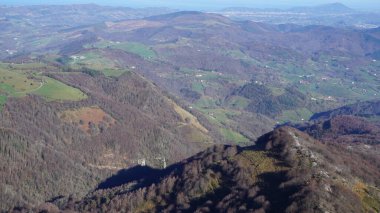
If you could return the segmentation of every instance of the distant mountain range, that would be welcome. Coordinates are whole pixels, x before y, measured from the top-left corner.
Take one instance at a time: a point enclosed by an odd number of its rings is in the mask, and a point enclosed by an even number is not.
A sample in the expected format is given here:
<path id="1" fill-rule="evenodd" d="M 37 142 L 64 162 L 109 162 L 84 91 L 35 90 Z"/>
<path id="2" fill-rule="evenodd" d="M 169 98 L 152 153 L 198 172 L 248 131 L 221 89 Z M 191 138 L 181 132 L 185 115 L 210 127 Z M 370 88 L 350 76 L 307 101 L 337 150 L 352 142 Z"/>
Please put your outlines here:
<path id="1" fill-rule="evenodd" d="M 325 4 L 316 6 L 302 7 L 295 7 L 287 9 L 266 8 L 258 8 L 238 7 L 234 7 L 226 8 L 220 11 L 227 12 L 237 11 L 244 12 L 253 12 L 266 11 L 281 12 L 279 11 L 288 12 L 309 13 L 348 13 L 357 12 L 356 10 L 352 9 L 341 3 L 333 3 L 329 4 Z"/>
<path id="2" fill-rule="evenodd" d="M 352 13 L 357 12 L 356 10 L 352 9 L 341 3 L 333 3 L 331 4 L 326 4 L 313 7 L 297 7 L 289 9 L 289 11 L 305 13 L 348 13 Z"/>
<path id="3" fill-rule="evenodd" d="M 81 25 L 86 25 L 99 23 L 107 21 L 113 21 L 131 19 L 135 19 L 162 14 L 170 13 L 177 11 L 169 8 L 148 8 L 136 9 L 125 7 L 102 6 L 94 4 L 75 4 L 71 5 L 47 5 L 25 6 L 0 6 L 0 19 L 16 18 L 26 18 L 38 20 L 39 24 L 43 24 L 47 25 L 49 21 L 54 21 L 60 25 L 65 25 L 74 27 Z"/>
<path id="4" fill-rule="evenodd" d="M 331 4 L 327 4 L 311 7 L 296 7 L 288 9 L 274 9 L 270 8 L 266 9 L 246 8 L 237 7 L 233 8 L 227 8 L 217 12 L 232 18 L 242 20 L 250 20 L 260 22 L 264 22 L 276 24 L 291 23 L 305 25 L 309 25 L 316 24 L 320 25 L 341 26 L 339 27 L 355 26 L 365 28 L 380 26 L 380 12 L 369 12 L 361 11 L 352 9 L 341 3 L 333 3 Z"/>

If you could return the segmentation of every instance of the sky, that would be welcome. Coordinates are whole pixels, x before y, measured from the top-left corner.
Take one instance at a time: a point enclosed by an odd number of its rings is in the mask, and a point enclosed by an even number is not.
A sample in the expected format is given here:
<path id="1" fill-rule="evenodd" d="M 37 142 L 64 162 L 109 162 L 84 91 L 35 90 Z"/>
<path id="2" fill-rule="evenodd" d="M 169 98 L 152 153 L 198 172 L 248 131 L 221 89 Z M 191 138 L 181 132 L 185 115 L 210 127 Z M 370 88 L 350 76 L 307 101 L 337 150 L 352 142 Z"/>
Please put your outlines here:
<path id="1" fill-rule="evenodd" d="M 334 3 L 337 1 L 325 0 L 268 0 L 264 1 L 260 0 L 193 0 L 189 1 L 181 0 L 0 0 L 0 5 L 29 5 L 52 4 L 75 4 L 94 3 L 102 5 L 122 6 L 133 7 L 167 7 L 175 9 L 209 10 L 226 8 L 227 7 L 242 7 L 265 8 L 288 8 L 296 6 L 312 6 L 329 3 Z M 339 2 L 355 9 L 368 10 L 374 10 L 372 9 L 380 10 L 380 0 L 340 0 Z"/>

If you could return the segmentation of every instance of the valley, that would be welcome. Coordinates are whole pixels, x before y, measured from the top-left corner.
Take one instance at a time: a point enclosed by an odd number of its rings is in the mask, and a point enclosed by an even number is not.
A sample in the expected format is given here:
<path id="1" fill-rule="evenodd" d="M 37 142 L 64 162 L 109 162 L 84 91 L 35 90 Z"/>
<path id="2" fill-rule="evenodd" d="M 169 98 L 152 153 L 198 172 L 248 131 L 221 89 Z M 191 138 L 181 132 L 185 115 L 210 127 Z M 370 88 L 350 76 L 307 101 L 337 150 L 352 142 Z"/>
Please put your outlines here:
<path id="1" fill-rule="evenodd" d="M 165 89 L 190 101 L 192 107 L 202 112 L 211 120 L 219 121 L 212 114 L 223 114 L 227 117 L 224 112 L 237 115 L 244 111 L 249 111 L 252 104 L 248 98 L 238 94 L 234 91 L 253 82 L 264 89 L 271 90 L 271 99 L 281 99 L 281 95 L 288 95 L 285 90 L 298 91 L 303 103 L 290 110 L 286 103 L 278 105 L 282 110 L 271 109 L 267 112 L 256 111 L 256 106 L 253 112 L 264 114 L 280 124 L 288 121 L 299 122 L 306 120 L 315 112 L 360 100 L 376 99 L 379 93 L 377 70 L 380 63 L 373 57 L 369 57 L 378 46 L 377 34 L 376 30 L 350 31 L 318 26 L 309 28 L 291 26 L 285 31 L 270 25 L 234 22 L 217 15 L 192 13 L 176 13 L 173 20 L 165 16 L 146 19 L 139 25 L 135 22 L 131 31 L 128 23 L 114 23 L 112 27 L 119 25 L 118 32 L 97 32 L 103 35 L 100 42 L 84 45 L 84 49 L 74 54 L 78 59 L 68 61 L 67 65 L 74 68 L 80 66 L 104 72 L 108 75 L 116 75 L 125 69 L 139 72 Z M 339 34 L 344 32 L 347 40 L 355 39 L 359 42 L 366 42 L 362 38 L 366 36 L 373 38 L 367 45 L 368 49 L 352 45 L 342 40 L 314 35 L 319 32 L 326 32 L 326 36 L 333 32 Z M 300 46 L 310 35 L 316 45 L 311 45 L 306 55 L 301 55 L 301 51 L 306 51 Z M 323 48 L 325 44 L 342 46 L 340 50 L 331 51 Z M 229 41 L 218 37 L 219 33 L 230 33 Z M 161 36 L 180 35 L 163 41 Z M 138 32 L 151 31 L 142 38 Z M 298 43 L 288 40 L 294 36 L 298 37 Z M 209 26 L 209 31 L 198 33 Z M 133 64 L 125 64 L 125 60 L 129 60 Z M 96 59 L 100 54 L 102 60 Z M 330 40 L 322 41 L 323 37 Z M 117 36 L 123 32 L 123 37 Z M 258 42 L 263 39 L 267 42 Z M 195 22 L 186 20 L 199 20 Z M 354 64 L 353 57 L 357 60 Z"/>

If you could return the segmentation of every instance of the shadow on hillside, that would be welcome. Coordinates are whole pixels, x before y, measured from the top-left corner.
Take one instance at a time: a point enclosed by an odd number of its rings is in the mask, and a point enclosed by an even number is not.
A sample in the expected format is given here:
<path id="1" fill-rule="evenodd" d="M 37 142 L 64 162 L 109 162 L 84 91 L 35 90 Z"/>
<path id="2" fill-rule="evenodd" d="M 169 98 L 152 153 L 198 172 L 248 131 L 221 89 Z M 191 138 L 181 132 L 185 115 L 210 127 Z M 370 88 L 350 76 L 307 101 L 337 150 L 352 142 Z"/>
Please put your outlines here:
<path id="1" fill-rule="evenodd" d="M 271 209 L 267 212 L 285 212 L 286 208 L 292 203 L 291 196 L 300 190 L 297 186 L 293 186 L 281 187 L 281 184 L 288 181 L 287 172 L 285 171 L 279 171 L 277 172 L 267 172 L 259 175 L 259 179 L 262 181 L 259 184 L 261 189 L 261 193 L 268 199 L 271 204 Z"/>
<path id="2" fill-rule="evenodd" d="M 158 182 L 160 178 L 163 173 L 163 170 L 157 169 L 152 168 L 147 166 L 137 166 L 130 168 L 121 170 L 116 174 L 110 177 L 98 185 L 97 189 L 103 189 L 112 188 L 120 186 L 124 184 L 135 182 L 139 185 L 145 185 L 150 184 L 156 182 Z"/>

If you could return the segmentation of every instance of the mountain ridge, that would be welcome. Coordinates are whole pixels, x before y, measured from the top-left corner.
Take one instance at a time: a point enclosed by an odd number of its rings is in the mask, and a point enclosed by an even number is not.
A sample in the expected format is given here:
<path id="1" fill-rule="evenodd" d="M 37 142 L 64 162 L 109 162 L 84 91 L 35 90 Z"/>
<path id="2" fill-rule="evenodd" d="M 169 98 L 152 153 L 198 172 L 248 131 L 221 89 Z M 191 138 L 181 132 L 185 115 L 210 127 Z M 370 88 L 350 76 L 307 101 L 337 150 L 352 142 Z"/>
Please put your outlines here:
<path id="1" fill-rule="evenodd" d="M 299 7 L 291 8 L 290 11 L 299 12 L 322 13 L 351 13 L 355 12 L 355 10 L 346 6 L 347 5 L 337 2 L 335 3 L 325 4 L 312 7 Z"/>
<path id="2" fill-rule="evenodd" d="M 348 7 L 342 3 L 336 2 L 337 3 L 319 4 L 321 5 L 311 6 L 304 6 L 292 7 L 287 9 L 269 8 L 263 8 L 241 7 L 233 7 L 227 8 L 220 10 L 223 12 L 230 12 L 234 11 L 247 12 L 262 12 L 266 11 L 275 12 L 296 12 L 300 13 L 304 12 L 317 13 L 331 13 L 335 12 L 342 13 L 347 13 L 347 12 L 351 13 L 357 11 L 353 9 Z"/>
<path id="3" fill-rule="evenodd" d="M 237 146 L 216 146 L 163 170 L 157 171 L 142 167 L 134 167 L 129 171 L 146 171 L 145 175 L 131 179 L 128 175 L 128 170 L 120 174 L 119 180 L 127 180 L 124 183 L 96 190 L 87 195 L 84 199 L 76 202 L 71 201 L 65 204 L 60 204 L 61 210 L 68 210 L 96 212 L 124 210 L 138 212 L 150 212 L 175 210 L 181 212 L 191 212 L 195 211 L 210 212 L 228 210 L 234 212 L 244 211 L 249 212 L 257 211 L 274 212 L 308 212 L 311 206 L 319 211 L 340 212 L 355 212 L 372 209 L 357 193 L 356 185 L 361 183 L 355 180 L 356 170 L 353 175 L 336 167 L 336 160 L 340 161 L 340 157 L 334 158 L 332 165 L 328 160 L 338 149 L 315 140 L 306 134 L 290 127 L 281 127 L 259 138 L 255 146 L 242 148 Z M 48 208 L 58 210 L 53 204 L 45 204 L 36 209 L 52 212 Z"/>

